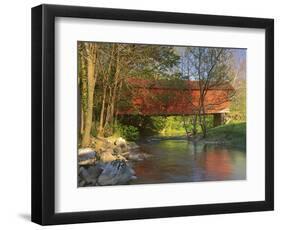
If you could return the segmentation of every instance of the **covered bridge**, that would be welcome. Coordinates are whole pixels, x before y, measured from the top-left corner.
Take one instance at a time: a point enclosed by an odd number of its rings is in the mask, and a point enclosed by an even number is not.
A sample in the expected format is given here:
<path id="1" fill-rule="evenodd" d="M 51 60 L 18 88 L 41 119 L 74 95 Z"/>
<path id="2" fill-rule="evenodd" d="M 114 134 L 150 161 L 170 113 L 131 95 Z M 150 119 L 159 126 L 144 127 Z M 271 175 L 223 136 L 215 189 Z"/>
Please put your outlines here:
<path id="1" fill-rule="evenodd" d="M 198 114 L 200 92 L 199 81 L 177 80 L 179 81 L 171 80 L 152 80 L 129 78 L 126 83 L 130 89 L 130 96 L 132 105 L 130 106 L 119 108 L 118 113 L 120 115 L 129 115 L 138 114 L 146 116 L 160 115 L 164 116 L 175 115 L 191 115 Z M 224 114 L 229 112 L 230 101 L 232 94 L 233 96 L 234 89 L 229 83 L 215 87 L 210 87 L 207 91 L 204 102 L 205 106 L 205 114 L 214 115 L 214 125 L 220 125 L 223 121 Z"/>

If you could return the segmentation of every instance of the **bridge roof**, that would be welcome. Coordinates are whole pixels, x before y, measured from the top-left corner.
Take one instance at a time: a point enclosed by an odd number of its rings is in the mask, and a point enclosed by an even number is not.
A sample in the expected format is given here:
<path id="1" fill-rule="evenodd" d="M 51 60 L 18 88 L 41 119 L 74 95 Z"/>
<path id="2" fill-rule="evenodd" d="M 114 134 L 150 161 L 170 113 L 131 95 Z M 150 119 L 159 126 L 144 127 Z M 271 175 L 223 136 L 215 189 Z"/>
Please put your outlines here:
<path id="1" fill-rule="evenodd" d="M 180 80 L 176 81 L 166 80 L 150 80 L 144 79 L 130 78 L 127 80 L 128 86 L 132 88 L 127 98 L 126 99 L 130 98 L 131 103 L 121 104 L 118 109 L 118 115 L 125 115 L 137 114 L 146 115 L 188 115 L 197 114 L 199 107 L 200 109 L 199 98 L 200 100 L 199 82 L 197 81 Z M 208 90 L 205 96 L 204 106 L 206 114 L 224 113 L 228 113 L 233 88 L 229 83 L 218 87 L 214 87 Z"/>

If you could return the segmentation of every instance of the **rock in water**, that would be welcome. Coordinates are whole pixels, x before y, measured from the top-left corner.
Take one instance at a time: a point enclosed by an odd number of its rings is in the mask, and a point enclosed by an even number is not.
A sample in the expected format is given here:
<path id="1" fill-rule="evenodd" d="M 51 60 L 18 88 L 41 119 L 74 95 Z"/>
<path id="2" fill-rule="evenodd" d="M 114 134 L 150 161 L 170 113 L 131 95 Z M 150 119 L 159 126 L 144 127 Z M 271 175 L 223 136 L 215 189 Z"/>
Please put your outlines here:
<path id="1" fill-rule="evenodd" d="M 127 143 L 128 149 L 129 150 L 135 150 L 141 147 L 134 142 L 129 142 Z"/>
<path id="2" fill-rule="evenodd" d="M 116 160 L 112 162 L 107 164 L 98 179 L 97 183 L 100 185 L 110 185 L 125 184 L 129 182 L 130 180 L 134 178 L 134 174 L 135 174 L 134 170 L 129 166 L 127 165 L 125 161 L 120 160 Z"/>
<path id="3" fill-rule="evenodd" d="M 136 161 L 140 161 L 144 159 L 141 154 L 129 154 L 128 157 L 129 160 Z"/>
<path id="4" fill-rule="evenodd" d="M 127 156 L 126 154 L 126 158 L 133 161 L 141 161 L 146 159 L 150 156 L 147 154 L 139 151 L 133 150 L 131 150 Z"/>

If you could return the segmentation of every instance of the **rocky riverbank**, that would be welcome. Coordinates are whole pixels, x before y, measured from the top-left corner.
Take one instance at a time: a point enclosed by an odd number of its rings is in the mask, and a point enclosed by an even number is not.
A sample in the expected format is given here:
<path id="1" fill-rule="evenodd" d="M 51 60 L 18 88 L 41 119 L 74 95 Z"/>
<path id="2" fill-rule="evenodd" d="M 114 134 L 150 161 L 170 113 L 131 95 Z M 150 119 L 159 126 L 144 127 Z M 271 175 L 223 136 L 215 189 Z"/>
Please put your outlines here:
<path id="1" fill-rule="evenodd" d="M 128 184 L 132 180 L 138 178 L 132 166 L 134 161 L 140 161 L 146 159 L 149 155 L 142 152 L 137 144 L 133 142 L 128 142 L 124 139 L 119 137 L 120 138 L 95 138 L 92 143 L 92 148 L 83 148 L 79 149 L 78 154 L 78 187 L 92 186 L 115 185 Z"/>

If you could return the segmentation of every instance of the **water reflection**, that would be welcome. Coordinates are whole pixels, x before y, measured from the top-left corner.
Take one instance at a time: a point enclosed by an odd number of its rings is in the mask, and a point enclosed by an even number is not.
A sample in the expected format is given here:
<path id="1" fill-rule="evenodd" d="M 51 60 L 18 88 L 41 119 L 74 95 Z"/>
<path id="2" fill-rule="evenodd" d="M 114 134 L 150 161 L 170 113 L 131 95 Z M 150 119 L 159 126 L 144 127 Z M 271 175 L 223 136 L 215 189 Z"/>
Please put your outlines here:
<path id="1" fill-rule="evenodd" d="M 185 138 L 178 138 L 164 139 L 158 138 L 151 141 L 139 143 L 143 151 L 151 155 L 149 158 L 143 161 L 134 163 L 134 168 L 138 177 L 139 178 L 131 183 L 134 184 L 161 183 L 184 182 L 209 181 L 230 180 L 239 180 L 246 179 L 246 155 L 245 150 L 237 149 L 230 147 L 219 145 L 201 144 L 188 142 Z"/>

